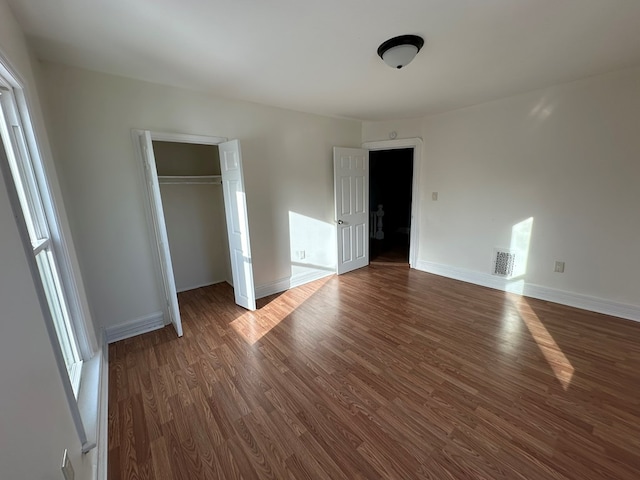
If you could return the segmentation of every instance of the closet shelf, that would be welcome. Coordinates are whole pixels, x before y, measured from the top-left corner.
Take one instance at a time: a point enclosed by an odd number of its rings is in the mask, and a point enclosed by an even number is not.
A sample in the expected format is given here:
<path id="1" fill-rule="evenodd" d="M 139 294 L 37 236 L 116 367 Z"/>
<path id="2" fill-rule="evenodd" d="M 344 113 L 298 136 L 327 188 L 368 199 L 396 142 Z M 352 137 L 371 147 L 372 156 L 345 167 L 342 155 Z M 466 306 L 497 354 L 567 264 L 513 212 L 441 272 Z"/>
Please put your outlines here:
<path id="1" fill-rule="evenodd" d="M 222 184 L 221 175 L 200 175 L 198 176 L 158 176 L 158 180 L 160 184 Z"/>

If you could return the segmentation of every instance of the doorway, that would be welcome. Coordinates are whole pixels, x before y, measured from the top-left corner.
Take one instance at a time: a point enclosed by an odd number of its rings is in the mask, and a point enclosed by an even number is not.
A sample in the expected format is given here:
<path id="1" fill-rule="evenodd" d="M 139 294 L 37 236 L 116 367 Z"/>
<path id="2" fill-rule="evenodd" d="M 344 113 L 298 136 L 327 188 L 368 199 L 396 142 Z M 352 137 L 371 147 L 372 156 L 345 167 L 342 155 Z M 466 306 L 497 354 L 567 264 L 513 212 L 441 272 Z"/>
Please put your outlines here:
<path id="1" fill-rule="evenodd" d="M 370 263 L 385 265 L 398 265 L 409 266 L 409 252 L 411 236 L 411 222 L 413 187 L 414 155 L 413 148 L 396 149 L 371 151 L 369 155 L 369 186 L 370 238 Z"/>
<path id="2" fill-rule="evenodd" d="M 402 182 L 405 193 L 409 193 L 409 219 L 400 217 L 400 224 L 396 226 L 390 238 L 408 238 L 408 266 L 415 269 L 418 261 L 420 204 L 420 170 L 423 142 L 419 137 L 366 142 L 359 148 L 333 147 L 334 176 L 334 196 L 336 231 L 336 271 L 338 275 L 366 266 L 370 261 L 370 237 L 375 236 L 379 223 L 373 228 L 372 214 L 378 210 L 377 205 L 373 199 L 374 212 L 370 208 L 370 155 L 383 150 L 393 156 L 394 151 L 405 150 L 411 158 L 409 182 Z M 376 215 L 381 218 L 384 232 L 384 215 Z M 406 265 L 403 254 L 401 264 Z"/>

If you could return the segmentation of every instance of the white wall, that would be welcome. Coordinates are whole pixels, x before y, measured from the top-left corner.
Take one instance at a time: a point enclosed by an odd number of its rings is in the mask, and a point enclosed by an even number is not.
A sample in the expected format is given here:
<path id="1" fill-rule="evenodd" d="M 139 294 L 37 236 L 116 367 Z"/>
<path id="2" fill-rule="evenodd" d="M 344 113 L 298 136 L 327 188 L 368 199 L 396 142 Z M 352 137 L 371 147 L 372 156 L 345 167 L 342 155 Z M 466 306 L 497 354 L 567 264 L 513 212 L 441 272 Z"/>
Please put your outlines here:
<path id="1" fill-rule="evenodd" d="M 177 292 L 225 281 L 232 276 L 227 270 L 229 254 L 228 244 L 226 236 L 224 207 L 221 185 L 212 185 L 164 184 L 160 187 Z"/>
<path id="2" fill-rule="evenodd" d="M 86 456 L 81 455 L 78 437 L 72 420 L 35 290 L 6 191 L 4 179 L 0 176 L 0 422 L 0 468 L 2 478 L 29 479 L 60 478 L 60 463 L 64 449 L 69 449 L 77 480 L 92 478 L 92 466 L 95 450 Z M 22 34 L 4 0 L 0 0 L 0 53 L 22 77 L 30 103 L 30 109 L 44 155 L 48 153 L 45 131 L 41 129 L 42 120 L 27 48 Z"/>
<path id="3" fill-rule="evenodd" d="M 421 177 L 419 260 L 427 267 L 447 266 L 472 272 L 489 273 L 493 247 L 511 247 L 514 226 L 533 216 L 527 271 L 523 278 L 526 283 L 640 307 L 640 256 L 637 252 L 640 224 L 638 220 L 640 165 L 640 68 L 600 76 L 426 118 L 391 122 L 364 122 L 363 141 L 384 140 L 395 129 L 399 138 L 419 136 L 425 141 Z M 565 274 L 553 273 L 554 260 L 566 261 Z M 439 201 L 430 200 L 433 191 L 439 192 Z"/>
<path id="4" fill-rule="evenodd" d="M 290 211 L 308 219 L 324 235 L 322 245 L 309 245 L 306 261 L 311 264 L 324 253 L 317 250 L 334 248 L 335 240 L 325 232 L 332 230 L 334 217 L 331 150 L 333 145 L 358 146 L 361 140 L 361 122 L 328 118 L 237 101 L 223 99 L 200 93 L 45 63 L 42 67 L 42 83 L 52 140 L 67 206 L 89 297 L 101 326 L 112 326 L 162 310 L 161 293 L 155 279 L 154 262 L 144 211 L 144 189 L 130 134 L 132 128 L 238 138 L 242 145 L 255 282 L 258 288 L 269 283 L 289 280 L 292 276 Z"/>

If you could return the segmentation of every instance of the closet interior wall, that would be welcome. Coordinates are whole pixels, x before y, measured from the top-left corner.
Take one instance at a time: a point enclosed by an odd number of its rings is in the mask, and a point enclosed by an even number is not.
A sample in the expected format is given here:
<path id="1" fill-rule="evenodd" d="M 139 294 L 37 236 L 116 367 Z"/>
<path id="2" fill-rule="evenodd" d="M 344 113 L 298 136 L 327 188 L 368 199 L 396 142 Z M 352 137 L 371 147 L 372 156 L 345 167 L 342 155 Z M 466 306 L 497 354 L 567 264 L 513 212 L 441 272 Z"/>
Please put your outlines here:
<path id="1" fill-rule="evenodd" d="M 217 146 L 154 141 L 153 148 L 160 185 L 160 189 L 176 287 L 179 292 L 217 283 L 231 280 L 227 235 L 226 230 L 222 186 L 219 182 L 220 166 Z"/>

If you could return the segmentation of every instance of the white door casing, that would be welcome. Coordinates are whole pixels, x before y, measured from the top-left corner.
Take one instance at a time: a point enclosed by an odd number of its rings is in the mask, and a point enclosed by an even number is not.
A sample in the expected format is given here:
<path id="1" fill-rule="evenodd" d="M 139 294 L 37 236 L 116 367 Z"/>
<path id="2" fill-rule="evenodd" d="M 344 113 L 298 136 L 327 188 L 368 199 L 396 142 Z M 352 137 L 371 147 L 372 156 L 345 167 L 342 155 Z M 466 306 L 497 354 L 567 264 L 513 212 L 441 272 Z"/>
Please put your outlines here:
<path id="1" fill-rule="evenodd" d="M 423 142 L 421 138 L 412 138 L 378 141 L 366 142 L 361 145 L 369 151 L 376 150 L 388 150 L 409 148 L 413 148 L 413 175 L 412 194 L 410 236 L 409 263 L 411 268 L 416 268 L 418 257 L 419 231 L 420 207 L 420 189 L 421 184 L 420 180 Z"/>
<path id="2" fill-rule="evenodd" d="M 337 253 L 337 273 L 341 274 L 369 265 L 369 197 L 368 193 L 369 185 L 369 152 L 365 149 L 334 147 L 334 189 L 336 216 Z"/>
<path id="3" fill-rule="evenodd" d="M 182 326 L 177 297 L 166 226 L 157 174 L 151 134 L 148 130 L 139 133 L 140 146 L 144 162 L 144 169 L 147 188 L 152 199 L 151 212 L 153 226 L 160 259 L 160 266 L 168 315 L 179 337 L 183 335 Z"/>
<path id="4" fill-rule="evenodd" d="M 219 151 L 226 220 L 235 299 L 237 304 L 249 310 L 256 310 L 256 305 L 248 222 L 247 208 L 242 166 L 242 159 L 239 140 L 232 140 L 218 145 Z"/>

